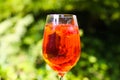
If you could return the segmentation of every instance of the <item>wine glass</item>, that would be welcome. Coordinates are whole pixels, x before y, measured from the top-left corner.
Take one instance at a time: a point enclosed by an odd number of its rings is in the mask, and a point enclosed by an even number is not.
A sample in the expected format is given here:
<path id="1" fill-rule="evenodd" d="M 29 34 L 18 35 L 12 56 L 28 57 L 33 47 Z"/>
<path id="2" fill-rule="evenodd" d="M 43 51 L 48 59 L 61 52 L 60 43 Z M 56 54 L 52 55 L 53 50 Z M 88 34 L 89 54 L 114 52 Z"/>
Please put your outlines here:
<path id="1" fill-rule="evenodd" d="M 75 65 L 79 59 L 80 55 L 80 42 L 79 29 L 78 27 L 76 15 L 70 14 L 49 14 L 48 16 L 47 14 L 46 24 L 44 29 L 43 44 L 43 50 L 42 48 L 43 53 L 43 57 L 45 61 L 53 70 L 57 72 L 60 77 L 60 80 L 62 80 L 65 73 L 69 71 L 74 65 L 75 67 Z"/>

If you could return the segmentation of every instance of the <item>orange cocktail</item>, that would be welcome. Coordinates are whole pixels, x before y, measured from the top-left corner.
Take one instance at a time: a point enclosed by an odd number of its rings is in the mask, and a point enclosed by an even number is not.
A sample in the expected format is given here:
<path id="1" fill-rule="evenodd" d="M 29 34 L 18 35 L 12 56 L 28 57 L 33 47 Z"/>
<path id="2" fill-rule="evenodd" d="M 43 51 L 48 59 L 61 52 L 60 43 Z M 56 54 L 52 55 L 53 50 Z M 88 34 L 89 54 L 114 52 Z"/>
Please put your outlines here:
<path id="1" fill-rule="evenodd" d="M 56 25 L 50 24 L 46 24 L 45 28 L 43 45 L 43 55 L 45 60 L 51 68 L 52 67 L 55 71 L 59 72 L 59 74 L 66 72 L 67 72 L 75 65 L 78 60 L 80 56 L 80 38 L 79 33 L 78 26 L 75 26 L 71 24 L 60 24 Z"/>

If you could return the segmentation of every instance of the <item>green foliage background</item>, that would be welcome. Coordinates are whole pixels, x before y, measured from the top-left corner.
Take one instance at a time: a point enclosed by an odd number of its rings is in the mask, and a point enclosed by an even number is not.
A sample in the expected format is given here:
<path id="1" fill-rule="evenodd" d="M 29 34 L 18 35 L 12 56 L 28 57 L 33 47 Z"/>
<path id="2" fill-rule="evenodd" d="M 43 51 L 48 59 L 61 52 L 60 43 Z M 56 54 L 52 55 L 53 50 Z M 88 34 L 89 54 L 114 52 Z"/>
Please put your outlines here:
<path id="1" fill-rule="evenodd" d="M 0 0 L 0 80 L 57 80 L 57 75 L 44 61 L 42 57 L 42 50 L 41 52 L 42 47 L 43 29 L 44 29 L 45 21 L 47 14 L 58 13 L 68 13 L 77 15 L 79 27 L 80 27 L 81 43 L 82 50 L 80 59 L 76 66 L 69 72 L 65 75 L 64 79 L 67 80 L 119 80 L 120 78 L 120 39 L 119 35 L 120 25 L 120 0 Z"/>

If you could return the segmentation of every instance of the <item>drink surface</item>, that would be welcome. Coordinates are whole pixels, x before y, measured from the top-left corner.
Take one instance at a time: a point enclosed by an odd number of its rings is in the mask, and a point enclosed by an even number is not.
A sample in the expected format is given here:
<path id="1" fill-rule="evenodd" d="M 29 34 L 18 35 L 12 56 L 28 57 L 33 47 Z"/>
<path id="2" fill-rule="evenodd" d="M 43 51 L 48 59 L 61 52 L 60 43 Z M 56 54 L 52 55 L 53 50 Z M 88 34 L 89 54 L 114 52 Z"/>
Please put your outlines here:
<path id="1" fill-rule="evenodd" d="M 77 26 L 74 26 L 70 24 L 61 24 L 57 25 L 47 24 L 44 31 L 43 49 L 43 55 L 45 60 L 49 66 L 53 69 L 58 72 L 66 72 L 68 71 L 75 65 L 79 58 L 80 54 L 80 40 L 78 28 Z"/>

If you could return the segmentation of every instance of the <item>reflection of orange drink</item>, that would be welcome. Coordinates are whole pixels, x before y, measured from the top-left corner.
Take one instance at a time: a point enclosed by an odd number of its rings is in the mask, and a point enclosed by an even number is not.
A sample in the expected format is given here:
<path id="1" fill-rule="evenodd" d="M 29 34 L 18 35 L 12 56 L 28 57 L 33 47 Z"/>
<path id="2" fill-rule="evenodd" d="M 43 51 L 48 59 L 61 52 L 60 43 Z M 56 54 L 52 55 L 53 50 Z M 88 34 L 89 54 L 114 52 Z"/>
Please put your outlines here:
<path id="1" fill-rule="evenodd" d="M 45 27 L 44 33 L 43 48 L 43 55 L 45 60 L 50 66 L 52 68 L 56 71 L 59 72 L 63 72 L 61 73 L 69 71 L 76 63 L 78 61 L 80 54 L 80 40 L 78 26 L 75 26 L 71 24 L 61 24 L 55 25 L 51 24 L 47 24 Z"/>

